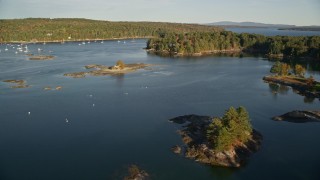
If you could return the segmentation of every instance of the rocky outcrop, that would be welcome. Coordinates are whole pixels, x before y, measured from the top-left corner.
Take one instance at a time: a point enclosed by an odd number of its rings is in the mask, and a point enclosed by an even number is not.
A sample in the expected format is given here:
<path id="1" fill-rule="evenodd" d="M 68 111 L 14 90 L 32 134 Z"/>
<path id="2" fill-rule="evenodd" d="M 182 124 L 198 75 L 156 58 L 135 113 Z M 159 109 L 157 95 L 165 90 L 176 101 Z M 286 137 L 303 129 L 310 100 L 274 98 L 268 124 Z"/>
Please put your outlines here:
<path id="1" fill-rule="evenodd" d="M 181 147 L 177 145 L 171 148 L 173 152 L 177 154 L 181 154 L 182 149 L 181 148 Z"/>
<path id="2" fill-rule="evenodd" d="M 55 89 L 56 90 L 61 90 L 62 88 L 62 86 L 56 86 L 55 88 L 49 87 L 51 86 L 47 86 L 42 89 L 46 91 Z"/>
<path id="3" fill-rule="evenodd" d="M 54 56 L 50 55 L 39 55 L 35 56 L 31 55 L 29 58 L 29 60 L 53 60 L 54 58 Z"/>
<path id="4" fill-rule="evenodd" d="M 273 117 L 272 119 L 276 121 L 284 121 L 296 123 L 316 122 L 320 122 L 320 111 L 306 111 L 294 110 L 296 111 L 292 111 L 279 116 Z"/>
<path id="5" fill-rule="evenodd" d="M 193 159 L 198 162 L 206 164 L 215 166 L 236 167 L 240 167 L 245 164 L 250 155 L 258 151 L 260 147 L 263 138 L 261 134 L 257 131 L 253 130 L 250 140 L 245 143 L 241 143 L 234 146 L 228 150 L 218 152 L 214 150 L 212 144 L 208 142 L 206 135 L 206 131 L 209 125 L 214 119 L 208 116 L 189 115 L 184 116 L 180 116 L 169 120 L 172 122 L 180 124 L 183 124 L 182 129 L 178 132 L 181 136 L 182 140 L 185 145 L 183 150 L 181 150 L 187 158 Z M 171 148 L 177 154 L 177 148 Z"/>
<path id="6" fill-rule="evenodd" d="M 66 76 L 67 76 L 75 78 L 81 78 L 85 77 L 87 73 L 85 72 L 76 72 L 72 73 L 67 73 L 63 75 Z"/>

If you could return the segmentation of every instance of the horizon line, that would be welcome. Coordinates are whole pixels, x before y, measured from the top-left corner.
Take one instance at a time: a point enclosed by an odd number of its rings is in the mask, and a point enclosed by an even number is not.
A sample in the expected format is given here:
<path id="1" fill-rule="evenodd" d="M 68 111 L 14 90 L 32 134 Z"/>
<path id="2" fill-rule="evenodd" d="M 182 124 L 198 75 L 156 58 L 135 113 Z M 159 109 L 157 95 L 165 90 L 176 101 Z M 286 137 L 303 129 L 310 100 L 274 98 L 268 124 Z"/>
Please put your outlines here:
<path id="1" fill-rule="evenodd" d="M 192 24 L 207 25 L 215 23 L 225 22 L 238 23 L 255 23 L 269 25 L 277 25 L 294 26 L 298 27 L 315 26 L 320 26 L 320 24 L 318 25 L 314 24 L 310 25 L 298 25 L 294 24 L 276 23 L 271 23 L 252 21 L 236 21 L 226 20 L 211 22 L 202 23 L 196 22 L 183 22 L 165 21 L 160 21 L 162 20 L 157 21 L 139 20 L 115 20 L 99 19 L 80 17 L 21 17 L 19 18 L 0 18 L 0 20 L 8 20 L 35 19 L 82 19 L 100 21 L 119 22 L 153 22 L 158 23 L 156 22 L 165 23 L 169 23 L 188 24 Z M 238 26 L 236 25 L 214 25 L 217 26 Z"/>

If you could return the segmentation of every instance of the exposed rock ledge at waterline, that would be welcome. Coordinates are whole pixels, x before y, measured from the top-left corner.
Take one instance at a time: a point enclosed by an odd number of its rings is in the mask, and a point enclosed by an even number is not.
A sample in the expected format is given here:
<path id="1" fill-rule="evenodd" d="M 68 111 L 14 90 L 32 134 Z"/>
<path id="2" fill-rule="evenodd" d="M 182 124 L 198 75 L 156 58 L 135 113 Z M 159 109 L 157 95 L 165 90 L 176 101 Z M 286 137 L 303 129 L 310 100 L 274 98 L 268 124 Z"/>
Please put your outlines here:
<path id="1" fill-rule="evenodd" d="M 168 120 L 172 122 L 179 124 L 184 124 L 182 129 L 179 132 L 182 138 L 184 145 L 183 147 L 175 146 L 171 149 L 177 154 L 181 154 L 182 152 L 184 156 L 188 158 L 193 159 L 198 162 L 214 166 L 235 167 L 240 167 L 245 164 L 248 159 L 251 155 L 259 150 L 263 139 L 262 135 L 257 131 L 253 129 L 252 138 L 248 142 L 233 147 L 229 150 L 220 152 L 215 152 L 211 146 L 208 142 L 206 136 L 206 130 L 211 122 L 213 121 L 213 118 L 208 116 L 188 115 L 184 115 L 186 116 L 181 116 Z"/>
<path id="2" fill-rule="evenodd" d="M 316 122 L 320 122 L 320 111 L 306 111 L 294 110 L 296 111 L 292 111 L 279 116 L 273 117 L 272 119 L 276 121 L 284 121 L 296 123 Z"/>

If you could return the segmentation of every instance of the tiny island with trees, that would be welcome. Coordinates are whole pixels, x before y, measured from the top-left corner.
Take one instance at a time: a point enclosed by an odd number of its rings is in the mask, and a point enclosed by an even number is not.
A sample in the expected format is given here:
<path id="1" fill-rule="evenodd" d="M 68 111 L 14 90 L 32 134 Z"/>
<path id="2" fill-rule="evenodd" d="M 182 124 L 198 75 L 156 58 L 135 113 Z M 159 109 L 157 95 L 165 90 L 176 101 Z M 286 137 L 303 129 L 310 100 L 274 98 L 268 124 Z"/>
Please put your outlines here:
<path id="1" fill-rule="evenodd" d="M 296 64 L 293 69 L 289 64 L 282 62 L 277 61 L 274 64 L 269 71 L 274 74 L 272 75 L 271 75 L 263 77 L 263 80 L 268 83 L 278 84 L 292 87 L 297 93 L 307 97 L 314 98 L 320 98 L 320 82 L 317 82 L 312 76 L 308 77 L 305 77 L 305 72 L 306 72 L 305 68 L 298 64 Z"/>
<path id="2" fill-rule="evenodd" d="M 251 154 L 259 150 L 262 140 L 262 136 L 259 132 L 252 128 L 247 110 L 243 107 L 233 108 L 235 107 L 230 107 L 222 117 L 213 118 L 208 116 L 189 115 L 177 117 L 170 120 L 172 122 L 180 124 L 186 124 L 183 129 L 179 131 L 185 148 L 184 149 L 177 145 L 172 148 L 175 153 L 179 154 L 183 153 L 185 157 L 196 160 L 198 162 L 214 166 L 235 167 L 240 167 L 244 164 Z"/>

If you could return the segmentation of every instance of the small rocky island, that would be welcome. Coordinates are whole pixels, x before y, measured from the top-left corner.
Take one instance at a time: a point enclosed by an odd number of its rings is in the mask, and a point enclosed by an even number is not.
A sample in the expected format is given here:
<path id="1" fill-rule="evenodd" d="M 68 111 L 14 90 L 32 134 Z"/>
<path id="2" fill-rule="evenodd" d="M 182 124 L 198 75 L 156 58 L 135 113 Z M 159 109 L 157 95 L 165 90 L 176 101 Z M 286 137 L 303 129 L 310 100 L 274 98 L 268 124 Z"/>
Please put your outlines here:
<path id="1" fill-rule="evenodd" d="M 316 111 L 298 110 L 294 110 L 296 111 L 292 111 L 279 116 L 273 117 L 272 119 L 276 121 L 284 121 L 296 123 L 316 122 L 320 122 L 320 111 Z"/>
<path id="2" fill-rule="evenodd" d="M 53 90 L 60 90 L 64 87 L 60 86 L 56 86 L 55 88 L 53 87 L 47 86 L 42 89 L 46 91 Z"/>
<path id="3" fill-rule="evenodd" d="M 136 165 L 131 165 L 128 169 L 128 175 L 123 178 L 123 180 L 147 180 L 149 179 L 149 175 L 146 171 L 142 170 Z"/>
<path id="4" fill-rule="evenodd" d="M 264 81 L 270 84 L 278 84 L 282 85 L 289 86 L 297 93 L 303 96 L 309 97 L 312 98 L 320 98 L 320 82 L 318 82 L 311 76 L 308 78 L 304 77 L 305 72 L 305 68 L 300 65 L 296 65 L 293 69 L 288 64 L 277 61 L 272 67 L 270 71 L 270 72 L 275 74 L 263 77 Z"/>
<path id="5" fill-rule="evenodd" d="M 54 56 L 50 55 L 31 55 L 29 58 L 29 60 L 53 60 L 54 58 Z"/>
<path id="6" fill-rule="evenodd" d="M 118 60 L 114 66 L 97 65 L 97 64 L 86 65 L 85 68 L 88 69 L 93 69 L 95 70 L 85 72 L 81 72 L 67 73 L 63 75 L 65 76 L 69 76 L 75 78 L 82 78 L 86 76 L 87 75 L 98 76 L 115 75 L 124 74 L 136 71 L 140 69 L 147 69 L 145 68 L 152 66 L 149 64 L 138 63 L 132 64 L 125 64 L 123 61 L 119 60 Z"/>
<path id="7" fill-rule="evenodd" d="M 231 107 L 225 113 L 223 117 L 219 118 L 214 118 L 207 116 L 189 115 L 177 117 L 169 120 L 172 122 L 179 124 L 183 124 L 182 128 L 179 132 L 183 141 L 184 145 L 180 146 L 177 145 L 172 148 L 173 153 L 182 154 L 188 158 L 193 159 L 198 162 L 214 166 L 235 167 L 240 167 L 245 164 L 250 155 L 258 151 L 261 145 L 263 137 L 260 133 L 251 127 L 250 121 L 248 113 L 244 107 L 235 108 Z"/>
<path id="8" fill-rule="evenodd" d="M 3 82 L 16 84 L 13 86 L 10 87 L 12 88 L 26 88 L 30 86 L 25 83 L 28 83 L 24 80 L 20 80 L 10 79 L 8 80 L 4 80 Z"/>

